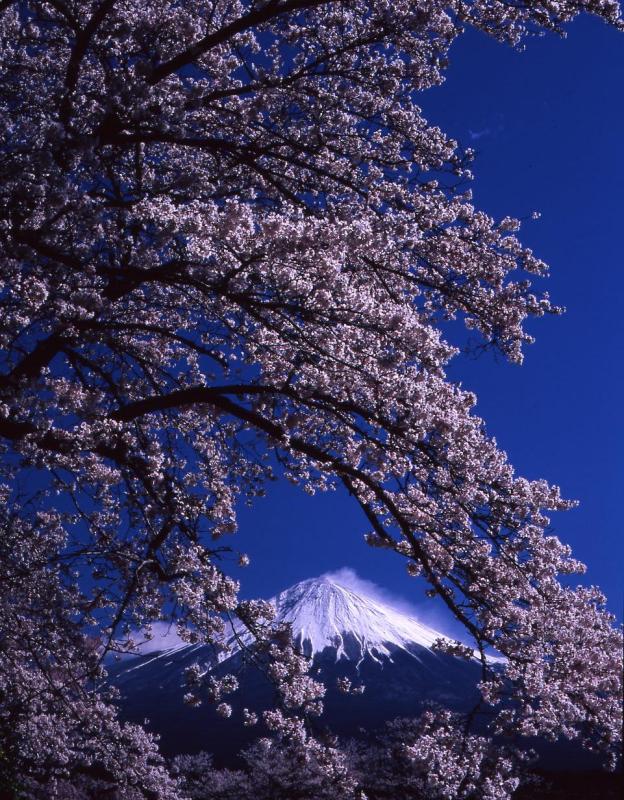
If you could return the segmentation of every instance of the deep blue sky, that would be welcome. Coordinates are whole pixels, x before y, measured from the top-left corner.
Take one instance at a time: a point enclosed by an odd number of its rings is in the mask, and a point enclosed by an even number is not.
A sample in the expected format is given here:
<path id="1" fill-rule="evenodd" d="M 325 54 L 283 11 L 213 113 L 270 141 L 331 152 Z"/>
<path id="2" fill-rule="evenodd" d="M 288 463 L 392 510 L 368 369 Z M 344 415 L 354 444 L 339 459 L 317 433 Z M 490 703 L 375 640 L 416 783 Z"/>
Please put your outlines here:
<path id="1" fill-rule="evenodd" d="M 530 327 L 538 341 L 528 349 L 523 367 L 510 366 L 489 355 L 454 365 L 453 374 L 480 397 L 477 409 L 520 473 L 530 478 L 544 477 L 561 486 L 565 496 L 580 500 L 580 508 L 554 518 L 555 531 L 588 566 L 587 581 L 601 585 L 608 595 L 611 609 L 621 615 L 624 566 L 620 498 L 624 498 L 622 400 L 624 385 L 622 362 L 624 279 L 623 232 L 624 148 L 624 35 L 588 17 L 570 26 L 567 40 L 552 36 L 531 40 L 521 54 L 471 31 L 453 45 L 446 84 L 420 96 L 428 120 L 478 151 L 473 189 L 477 205 L 494 215 L 527 217 L 538 209 L 543 218 L 525 225 L 521 236 L 552 268 L 547 288 L 556 302 L 567 307 L 566 316 L 537 321 Z M 423 602 L 422 587 L 406 576 L 401 558 L 366 547 L 361 536 L 368 526 L 359 511 L 343 494 L 308 496 L 282 482 L 271 487 L 269 496 L 241 514 L 241 531 L 230 543 L 250 554 L 253 564 L 242 573 L 244 595 L 267 596 L 299 580 L 346 566 L 420 607 Z"/>

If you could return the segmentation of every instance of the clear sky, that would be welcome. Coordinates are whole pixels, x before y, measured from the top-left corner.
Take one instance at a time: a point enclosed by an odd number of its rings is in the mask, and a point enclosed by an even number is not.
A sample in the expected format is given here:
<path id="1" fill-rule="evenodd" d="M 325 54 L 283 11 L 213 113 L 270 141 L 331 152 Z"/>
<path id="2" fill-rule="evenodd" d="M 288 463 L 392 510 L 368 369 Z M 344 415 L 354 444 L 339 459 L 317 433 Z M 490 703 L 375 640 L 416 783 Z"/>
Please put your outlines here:
<path id="1" fill-rule="evenodd" d="M 528 349 L 523 367 L 511 366 L 489 356 L 454 364 L 451 374 L 479 396 L 478 412 L 520 473 L 530 478 L 543 477 L 561 486 L 564 496 L 580 500 L 580 508 L 552 518 L 555 531 L 588 566 L 587 582 L 597 583 L 606 591 L 612 611 L 622 616 L 624 553 L 621 502 L 624 497 L 624 427 L 622 423 L 624 312 L 624 36 L 590 18 L 571 24 L 567 39 L 550 36 L 531 40 L 521 54 L 471 31 L 453 45 L 446 84 L 420 96 L 427 119 L 477 151 L 473 188 L 476 204 L 496 216 L 528 217 L 534 209 L 542 213 L 541 220 L 527 222 L 520 236 L 552 267 L 547 287 L 554 301 L 567 307 L 566 316 L 535 321 L 531 328 L 538 341 Z M 270 487 L 269 496 L 241 514 L 241 530 L 230 543 L 251 555 L 252 563 L 241 575 L 244 596 L 268 596 L 299 580 L 346 566 L 422 609 L 424 587 L 406 576 L 403 560 L 392 554 L 366 547 L 361 536 L 368 529 L 365 518 L 343 493 L 310 497 L 282 482 Z"/>

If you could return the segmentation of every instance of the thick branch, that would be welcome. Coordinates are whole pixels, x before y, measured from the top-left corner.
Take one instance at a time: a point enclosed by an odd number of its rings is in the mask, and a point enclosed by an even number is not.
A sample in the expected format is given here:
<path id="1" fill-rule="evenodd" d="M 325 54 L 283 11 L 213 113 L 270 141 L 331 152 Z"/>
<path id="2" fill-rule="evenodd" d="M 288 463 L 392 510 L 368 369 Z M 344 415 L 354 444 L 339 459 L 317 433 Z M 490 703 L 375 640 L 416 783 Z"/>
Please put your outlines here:
<path id="1" fill-rule="evenodd" d="M 49 364 L 54 357 L 63 347 L 67 342 L 61 332 L 55 332 L 46 338 L 38 342 L 34 349 L 18 363 L 10 373 L 0 376 L 0 389 L 16 384 L 23 379 L 30 380 L 38 376 L 42 369 Z"/>
<path id="2" fill-rule="evenodd" d="M 76 85 L 78 78 L 80 66 L 88 48 L 90 41 L 105 17 L 115 4 L 116 0 L 103 0 L 91 17 L 84 29 L 77 38 L 68 66 L 66 76 L 66 86 L 69 93 L 73 91 Z"/>
<path id="3" fill-rule="evenodd" d="M 217 31 L 210 33 L 174 57 L 154 68 L 148 80 L 150 84 L 155 85 L 164 78 L 196 60 L 212 48 L 225 42 L 235 35 L 251 28 L 256 27 L 289 12 L 302 10 L 329 3 L 328 0 L 291 0 L 281 3 L 271 0 L 266 5 L 241 17 Z"/>

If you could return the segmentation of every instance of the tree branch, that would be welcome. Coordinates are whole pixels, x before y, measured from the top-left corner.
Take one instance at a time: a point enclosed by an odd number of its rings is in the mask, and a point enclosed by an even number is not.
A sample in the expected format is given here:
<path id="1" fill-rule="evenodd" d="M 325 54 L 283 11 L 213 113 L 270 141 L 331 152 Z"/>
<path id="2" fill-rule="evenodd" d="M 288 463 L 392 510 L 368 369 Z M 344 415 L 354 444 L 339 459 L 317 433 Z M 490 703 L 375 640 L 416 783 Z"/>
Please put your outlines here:
<path id="1" fill-rule="evenodd" d="M 149 84 L 154 85 L 172 73 L 196 60 L 212 48 L 225 42 L 233 36 L 246 30 L 260 25 L 289 12 L 302 10 L 329 3 L 329 0 L 291 0 L 281 4 L 275 0 L 271 0 L 266 5 L 241 17 L 217 31 L 207 35 L 177 55 L 155 67 L 148 79 Z"/>

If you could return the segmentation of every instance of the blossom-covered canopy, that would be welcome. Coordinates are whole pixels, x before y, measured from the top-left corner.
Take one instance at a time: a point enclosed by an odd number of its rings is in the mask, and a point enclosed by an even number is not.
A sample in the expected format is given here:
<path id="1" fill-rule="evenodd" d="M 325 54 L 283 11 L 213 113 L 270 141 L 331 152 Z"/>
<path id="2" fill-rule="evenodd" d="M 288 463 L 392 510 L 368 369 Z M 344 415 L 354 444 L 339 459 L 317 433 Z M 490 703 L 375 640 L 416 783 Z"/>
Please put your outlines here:
<path id="1" fill-rule="evenodd" d="M 515 219 L 494 220 L 473 206 L 468 189 L 470 154 L 423 118 L 417 93 L 441 82 L 449 46 L 467 24 L 514 46 L 539 30 L 556 30 L 583 10 L 621 26 L 614 0 L 519 0 L 14 0 L 0 1 L 0 466 L 3 484 L 3 559 L 14 567 L 0 593 L 0 712 L 12 742 L 0 748 L 29 780 L 58 780 L 94 764 L 131 793 L 148 791 L 130 759 L 125 772 L 103 754 L 117 724 L 91 683 L 106 651 L 125 648 L 130 631 L 160 618 L 176 618 L 188 636 L 218 642 L 225 612 L 237 615 L 258 632 L 268 611 L 262 603 L 241 603 L 221 555 L 236 527 L 236 504 L 259 494 L 276 471 L 309 492 L 344 487 L 368 517 L 368 544 L 394 550 L 464 624 L 483 659 L 485 701 L 511 694 L 495 725 L 528 735 L 581 737 L 612 752 L 619 734 L 619 640 L 599 590 L 562 584 L 557 576 L 583 570 L 566 546 L 547 532 L 549 511 L 568 507 L 555 486 L 518 477 L 473 410 L 475 397 L 446 378 L 445 367 L 459 349 L 446 336 L 448 320 L 461 319 L 483 346 L 521 363 L 527 318 L 557 312 L 546 296 L 533 294 L 529 280 L 547 269 L 518 239 Z M 128 746 L 145 755 L 141 770 L 154 769 L 154 797 L 175 792 L 140 731 Z M 309 680 L 299 666 L 275 671 L 296 695 L 308 702 Z M 488 646 L 506 657 L 505 679 L 488 669 Z M 93 733 L 66 747 L 79 719 Z M 35 755 L 42 740 L 53 741 L 44 766 Z"/>

